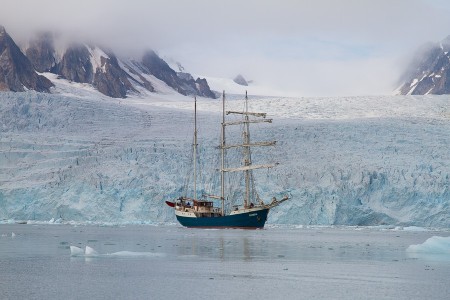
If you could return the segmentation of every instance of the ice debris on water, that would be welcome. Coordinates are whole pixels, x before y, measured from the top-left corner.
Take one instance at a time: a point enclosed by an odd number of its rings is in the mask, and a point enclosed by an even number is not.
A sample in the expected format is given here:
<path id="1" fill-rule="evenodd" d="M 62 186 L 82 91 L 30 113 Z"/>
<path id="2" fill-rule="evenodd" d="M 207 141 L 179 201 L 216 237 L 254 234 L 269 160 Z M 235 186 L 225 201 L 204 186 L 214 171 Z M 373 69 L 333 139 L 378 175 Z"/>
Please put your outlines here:
<path id="1" fill-rule="evenodd" d="M 70 246 L 71 257 L 72 256 L 83 256 L 84 254 L 84 252 L 82 248 L 74 246 Z"/>
<path id="2" fill-rule="evenodd" d="M 450 256 L 450 237 L 433 236 L 433 237 L 428 238 L 425 242 L 421 244 L 411 245 L 408 247 L 406 251 L 412 253 L 423 253 L 444 254 Z"/>
<path id="3" fill-rule="evenodd" d="M 16 236 L 16 235 L 13 231 L 10 236 L 11 238 L 15 238 Z M 1 234 L 1 237 L 8 237 L 9 235 L 5 233 Z"/>
<path id="4" fill-rule="evenodd" d="M 85 249 L 85 256 L 98 256 L 98 252 L 92 248 L 88 246 L 86 246 Z"/>
<path id="5" fill-rule="evenodd" d="M 115 253 L 100 254 L 93 248 L 89 246 L 86 245 L 84 251 L 83 248 L 82 248 L 75 246 L 70 246 L 70 248 L 71 256 L 76 257 L 74 256 L 83 257 L 150 257 L 148 258 L 155 257 L 162 257 L 166 256 L 165 253 L 149 252 L 141 252 L 125 251 L 113 252 Z"/>

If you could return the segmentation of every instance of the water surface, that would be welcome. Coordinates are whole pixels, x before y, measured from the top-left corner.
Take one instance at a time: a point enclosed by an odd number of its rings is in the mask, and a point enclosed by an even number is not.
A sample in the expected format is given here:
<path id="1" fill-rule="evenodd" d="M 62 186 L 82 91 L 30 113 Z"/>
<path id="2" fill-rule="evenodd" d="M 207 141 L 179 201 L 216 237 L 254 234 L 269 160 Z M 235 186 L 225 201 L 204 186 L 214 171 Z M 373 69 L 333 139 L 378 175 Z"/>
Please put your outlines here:
<path id="1" fill-rule="evenodd" d="M 222 230 L 188 229 L 176 226 L 118 226 L 28 225 L 9 224 L 0 226 L 0 299 L 241 299 L 245 298 L 262 299 L 447 299 L 450 294 L 450 260 L 448 256 L 407 253 L 408 245 L 424 243 L 431 236 L 449 236 L 450 232 L 426 231 L 385 230 L 377 228 L 267 228 L 263 230 Z M 84 249 L 88 246 L 95 250 L 98 254 L 71 256 L 70 245 Z"/>

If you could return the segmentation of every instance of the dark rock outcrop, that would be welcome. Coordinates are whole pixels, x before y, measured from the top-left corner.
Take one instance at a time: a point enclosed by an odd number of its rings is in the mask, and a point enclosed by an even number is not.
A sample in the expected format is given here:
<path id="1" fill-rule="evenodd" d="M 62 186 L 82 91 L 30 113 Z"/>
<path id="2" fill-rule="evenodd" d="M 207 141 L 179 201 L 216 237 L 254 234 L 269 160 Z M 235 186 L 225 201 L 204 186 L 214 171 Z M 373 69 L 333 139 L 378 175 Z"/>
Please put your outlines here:
<path id="1" fill-rule="evenodd" d="M 215 99 L 216 97 L 216 96 L 211 90 L 205 78 L 197 78 L 196 82 L 195 80 L 196 86 L 200 96 L 208 98 L 212 98 Z"/>
<path id="2" fill-rule="evenodd" d="M 152 75 L 161 80 L 178 92 L 183 95 L 195 95 L 212 98 L 215 98 L 215 95 L 210 89 L 205 79 L 200 79 L 194 80 L 191 74 L 184 72 L 176 72 L 162 59 L 153 51 L 151 50 L 145 53 L 142 59 L 142 64 L 145 68 L 145 72 Z"/>
<path id="3" fill-rule="evenodd" d="M 27 89 L 35 90 L 41 92 L 49 92 L 49 89 L 54 85 L 46 77 L 37 74 L 28 58 L 23 54 L 19 48 L 8 34 L 3 26 L 0 26 L 0 91 L 24 91 Z"/>
<path id="4" fill-rule="evenodd" d="M 182 88 L 183 83 L 174 70 L 170 68 L 170 66 L 153 51 L 149 49 L 144 55 L 142 59 L 142 63 L 147 69 L 148 73 L 153 75 L 157 78 L 161 80 L 181 94 L 187 95 L 187 91 Z"/>
<path id="5" fill-rule="evenodd" d="M 55 71 L 64 78 L 68 80 L 80 83 L 92 83 L 94 72 L 92 64 L 90 58 L 90 53 L 87 47 L 83 44 L 71 44 L 67 49 L 62 57 L 61 61 L 58 64 Z"/>
<path id="6" fill-rule="evenodd" d="M 53 34 L 50 32 L 42 32 L 37 34 L 35 38 L 31 39 L 25 53 L 28 58 L 31 62 L 36 71 L 41 72 L 50 72 L 56 65 L 55 52 Z"/>
<path id="7" fill-rule="evenodd" d="M 145 69 L 140 63 L 133 60 L 129 62 L 124 64 L 124 67 L 128 73 L 133 75 L 137 77 L 139 80 L 135 79 L 132 80 L 142 87 L 151 92 L 154 92 L 155 90 L 151 82 L 146 79 L 143 75 L 146 71 L 144 71 Z"/>
<path id="8" fill-rule="evenodd" d="M 194 80 L 193 76 L 189 73 L 183 72 L 177 72 L 177 76 L 182 80 L 187 81 Z"/>
<path id="9" fill-rule="evenodd" d="M 437 94 L 437 95 L 450 93 L 450 37 L 448 37 L 440 43 L 427 45 L 418 51 L 408 69 L 403 75 L 401 79 L 401 86 L 399 90 L 400 94 L 405 95 L 410 94 L 414 95 Z"/>
<path id="10" fill-rule="evenodd" d="M 93 85 L 102 93 L 109 96 L 117 98 L 125 98 L 128 91 L 136 91 L 128 79 L 127 73 L 120 67 L 116 57 L 111 53 L 107 57 L 109 58 L 101 57 L 101 67 L 97 68 L 94 76 Z"/>

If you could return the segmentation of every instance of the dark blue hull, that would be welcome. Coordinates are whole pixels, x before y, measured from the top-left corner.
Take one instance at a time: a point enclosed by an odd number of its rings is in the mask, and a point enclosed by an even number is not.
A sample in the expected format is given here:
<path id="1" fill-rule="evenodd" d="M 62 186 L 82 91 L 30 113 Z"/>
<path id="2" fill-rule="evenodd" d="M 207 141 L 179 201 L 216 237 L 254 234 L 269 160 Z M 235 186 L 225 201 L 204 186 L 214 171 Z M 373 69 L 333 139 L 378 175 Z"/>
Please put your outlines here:
<path id="1" fill-rule="evenodd" d="M 219 217 L 190 217 L 176 216 L 180 224 L 186 227 L 192 227 L 215 228 L 243 228 L 248 229 L 263 228 L 267 219 L 269 208 L 265 208 L 257 211 L 253 211 L 240 214 L 223 216 Z"/>

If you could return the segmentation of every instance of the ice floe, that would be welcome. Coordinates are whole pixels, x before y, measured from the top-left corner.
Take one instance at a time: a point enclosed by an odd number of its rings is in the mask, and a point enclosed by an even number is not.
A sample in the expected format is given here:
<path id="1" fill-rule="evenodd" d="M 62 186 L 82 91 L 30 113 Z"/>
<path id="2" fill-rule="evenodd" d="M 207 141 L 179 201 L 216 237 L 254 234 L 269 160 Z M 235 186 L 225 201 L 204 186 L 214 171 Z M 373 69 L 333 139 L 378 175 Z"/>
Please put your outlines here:
<path id="1" fill-rule="evenodd" d="M 87 257 L 85 258 L 100 257 L 104 258 L 111 257 L 127 257 L 131 258 L 136 257 L 145 257 L 152 258 L 161 257 L 165 257 L 166 255 L 165 253 L 149 252 L 143 252 L 125 251 L 121 251 L 110 253 L 101 254 L 91 247 L 86 245 L 84 251 L 82 248 L 75 246 L 70 246 L 70 252 L 72 257 Z"/>

